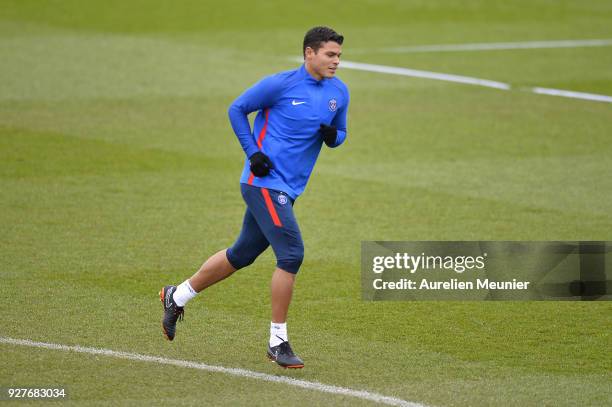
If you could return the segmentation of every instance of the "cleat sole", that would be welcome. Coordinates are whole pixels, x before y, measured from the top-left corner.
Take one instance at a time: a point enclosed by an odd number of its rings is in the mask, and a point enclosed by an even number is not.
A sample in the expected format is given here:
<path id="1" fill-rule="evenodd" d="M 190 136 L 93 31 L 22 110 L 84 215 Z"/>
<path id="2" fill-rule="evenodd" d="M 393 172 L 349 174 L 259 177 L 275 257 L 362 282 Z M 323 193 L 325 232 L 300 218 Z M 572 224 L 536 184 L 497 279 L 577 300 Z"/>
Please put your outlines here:
<path id="1" fill-rule="evenodd" d="M 291 369 L 299 369 L 304 367 L 304 364 L 298 365 L 287 365 L 285 366 L 278 363 L 274 357 L 269 354 L 267 354 L 268 359 L 272 362 L 276 363 L 279 366 L 286 369 L 288 368 Z"/>

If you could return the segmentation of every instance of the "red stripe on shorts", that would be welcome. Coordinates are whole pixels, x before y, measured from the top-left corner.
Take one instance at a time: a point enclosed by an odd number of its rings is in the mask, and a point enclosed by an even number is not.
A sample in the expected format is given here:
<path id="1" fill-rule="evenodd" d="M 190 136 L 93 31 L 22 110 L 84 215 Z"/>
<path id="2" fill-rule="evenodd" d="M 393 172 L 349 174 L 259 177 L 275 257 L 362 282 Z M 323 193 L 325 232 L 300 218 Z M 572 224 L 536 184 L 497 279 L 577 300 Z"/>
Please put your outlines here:
<path id="1" fill-rule="evenodd" d="M 268 190 L 265 188 L 261 188 L 261 191 L 265 201 L 268 211 L 269 212 L 275 226 L 280 227 L 282 227 L 282 224 L 279 218 L 274 206 Z"/>

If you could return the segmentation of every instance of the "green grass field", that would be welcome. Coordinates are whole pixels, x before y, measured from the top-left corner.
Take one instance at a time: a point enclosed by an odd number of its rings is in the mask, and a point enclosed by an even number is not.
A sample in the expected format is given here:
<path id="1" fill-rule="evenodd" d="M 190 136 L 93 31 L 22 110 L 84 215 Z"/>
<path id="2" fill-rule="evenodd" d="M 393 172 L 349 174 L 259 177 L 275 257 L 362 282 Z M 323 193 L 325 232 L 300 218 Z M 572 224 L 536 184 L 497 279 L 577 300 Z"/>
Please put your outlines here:
<path id="1" fill-rule="evenodd" d="M 608 1 L 422 1 L 288 2 L 128 1 L 3 1 L 0 10 L 0 337 L 103 348 L 239 368 L 383 394 L 429 406 L 600 406 L 612 404 L 612 306 L 606 302 L 362 302 L 360 290 L 360 241 L 365 240 L 612 240 L 612 104 L 540 95 L 520 90 L 533 85 L 612 96 L 612 47 L 417 53 L 386 53 L 381 48 L 430 44 L 612 38 L 612 4 Z M 511 83 L 514 90 L 504 91 L 446 82 L 340 69 L 339 75 L 351 89 L 348 141 L 340 149 L 323 151 L 307 189 L 295 206 L 307 250 L 288 319 L 291 343 L 307 364 L 302 371 L 285 371 L 266 361 L 265 350 L 269 326 L 269 282 L 275 259 L 269 249 L 254 265 L 206 291 L 189 304 L 174 343 L 164 341 L 160 328 L 161 308 L 157 293 L 162 284 L 183 282 L 211 254 L 232 244 L 240 228 L 244 206 L 238 186 L 244 156 L 227 120 L 227 107 L 244 89 L 264 75 L 296 67 L 305 30 L 317 24 L 330 25 L 346 36 L 343 59 L 470 76 Z M 91 355 L 0 344 L 0 386 L 67 386 L 70 403 L 81 405 L 373 405 L 366 400 L 222 374 Z"/>

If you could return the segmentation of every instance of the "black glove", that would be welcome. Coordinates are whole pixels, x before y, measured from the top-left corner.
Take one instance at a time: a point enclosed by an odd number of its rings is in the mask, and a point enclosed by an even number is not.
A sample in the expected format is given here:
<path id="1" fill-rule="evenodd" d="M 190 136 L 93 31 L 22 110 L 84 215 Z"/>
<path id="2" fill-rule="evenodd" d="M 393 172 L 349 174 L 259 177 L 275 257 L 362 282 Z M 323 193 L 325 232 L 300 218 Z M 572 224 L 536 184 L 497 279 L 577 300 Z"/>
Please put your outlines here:
<path id="1" fill-rule="evenodd" d="M 271 161 L 268 156 L 263 153 L 259 151 L 249 156 L 250 165 L 250 169 L 253 174 L 258 177 L 263 177 L 269 174 L 270 170 L 274 168 Z"/>
<path id="2" fill-rule="evenodd" d="M 335 144 L 336 142 L 337 134 L 337 130 L 335 126 L 328 126 L 324 124 L 320 124 L 320 133 L 322 134 L 323 140 L 327 146 L 331 146 Z"/>

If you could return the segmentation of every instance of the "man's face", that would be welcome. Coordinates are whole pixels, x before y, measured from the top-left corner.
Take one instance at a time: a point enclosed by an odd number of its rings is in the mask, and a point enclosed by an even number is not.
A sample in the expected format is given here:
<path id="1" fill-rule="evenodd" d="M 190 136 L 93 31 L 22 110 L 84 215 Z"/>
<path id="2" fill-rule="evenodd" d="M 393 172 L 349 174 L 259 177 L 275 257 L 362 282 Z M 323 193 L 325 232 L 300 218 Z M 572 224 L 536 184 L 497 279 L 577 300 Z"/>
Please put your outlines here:
<path id="1" fill-rule="evenodd" d="M 306 62 L 310 68 L 310 73 L 314 75 L 317 79 L 328 78 L 332 78 L 335 74 L 337 68 L 340 62 L 341 51 L 341 45 L 333 41 L 329 41 L 323 43 L 316 53 L 312 48 L 308 47 L 306 48 L 305 57 Z"/>

